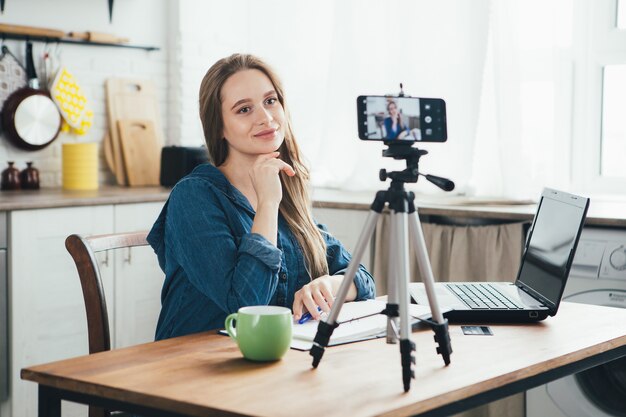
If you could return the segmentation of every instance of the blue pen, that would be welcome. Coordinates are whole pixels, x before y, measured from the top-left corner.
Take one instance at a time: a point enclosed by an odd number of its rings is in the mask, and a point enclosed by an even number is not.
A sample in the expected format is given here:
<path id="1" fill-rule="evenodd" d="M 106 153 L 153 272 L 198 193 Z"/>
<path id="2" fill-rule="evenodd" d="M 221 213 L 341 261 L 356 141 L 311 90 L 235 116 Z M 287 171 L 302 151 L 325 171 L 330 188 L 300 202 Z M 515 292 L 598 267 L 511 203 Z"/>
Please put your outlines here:
<path id="1" fill-rule="evenodd" d="M 302 315 L 298 322 L 299 324 L 303 324 L 312 319 L 312 315 L 308 312 L 307 312 Z M 321 311 L 321 307 L 317 307 L 318 312 Z"/>

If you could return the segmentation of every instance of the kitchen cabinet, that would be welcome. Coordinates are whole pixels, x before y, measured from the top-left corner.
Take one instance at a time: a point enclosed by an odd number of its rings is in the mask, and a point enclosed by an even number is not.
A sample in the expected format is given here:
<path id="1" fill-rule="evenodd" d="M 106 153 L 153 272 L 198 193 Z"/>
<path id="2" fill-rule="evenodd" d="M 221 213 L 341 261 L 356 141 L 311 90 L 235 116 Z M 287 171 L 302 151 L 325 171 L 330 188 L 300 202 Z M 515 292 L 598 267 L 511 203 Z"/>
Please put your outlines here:
<path id="1" fill-rule="evenodd" d="M 69 234 L 78 233 L 87 235 L 113 233 L 113 205 L 101 206 L 14 211 L 9 213 L 9 240 L 10 334 L 11 377 L 10 396 L 12 416 L 33 417 L 37 415 L 37 391 L 35 385 L 19 380 L 20 369 L 28 365 L 47 362 L 88 354 L 87 326 L 81 288 L 74 263 L 65 248 L 64 241 Z M 112 297 L 112 271 L 102 270 L 102 278 L 107 296 Z M 82 407 L 64 409 L 63 415 L 78 415 L 75 410 Z"/>
<path id="2" fill-rule="evenodd" d="M 25 366 L 88 354 L 88 338 L 84 304 L 80 283 L 74 263 L 64 246 L 65 237 L 73 233 L 88 235 L 148 229 L 156 218 L 163 202 L 151 203 L 90 206 L 71 208 L 54 208 L 14 211 L 9 213 L 10 232 L 8 250 L 9 254 L 11 369 L 10 405 L 12 417 L 35 417 L 37 413 L 37 392 L 35 384 L 20 380 L 19 371 Z M 130 251 L 122 249 L 97 254 L 108 308 L 112 342 L 114 348 L 153 340 L 156 321 L 160 307 L 160 294 L 163 278 L 155 256 L 150 247 L 141 247 Z M 87 407 L 63 402 L 63 416 L 87 416 Z"/>
<path id="3" fill-rule="evenodd" d="M 158 264 L 156 255 L 150 246 L 116 249 L 114 258 L 115 272 L 115 315 L 114 319 L 110 318 L 114 323 L 112 347 L 117 348 L 153 341 L 159 312 L 161 307 L 160 299 L 164 275 Z M 149 230 L 161 211 L 163 203 L 144 203 L 142 204 L 127 204 L 115 206 L 115 233 L 139 230 Z"/>
<path id="4" fill-rule="evenodd" d="M 9 392 L 8 388 L 9 382 L 9 360 L 8 356 L 9 348 L 8 317 L 8 278 L 7 255 L 8 232 L 7 217 L 5 212 L 0 212 L 0 417 L 8 414 L 8 398 Z"/>

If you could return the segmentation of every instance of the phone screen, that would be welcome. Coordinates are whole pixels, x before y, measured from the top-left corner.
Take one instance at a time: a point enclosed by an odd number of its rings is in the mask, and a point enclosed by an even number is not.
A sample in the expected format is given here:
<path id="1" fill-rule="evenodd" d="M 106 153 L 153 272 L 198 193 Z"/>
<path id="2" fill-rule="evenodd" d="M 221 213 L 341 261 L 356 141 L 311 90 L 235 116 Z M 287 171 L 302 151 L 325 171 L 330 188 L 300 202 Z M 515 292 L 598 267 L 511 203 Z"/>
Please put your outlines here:
<path id="1" fill-rule="evenodd" d="M 405 141 L 442 142 L 447 141 L 446 114 L 446 108 L 444 99 L 432 98 L 402 97 L 394 96 L 358 96 L 357 101 L 357 107 L 359 138 L 363 140 L 394 141 L 398 140 Z"/>

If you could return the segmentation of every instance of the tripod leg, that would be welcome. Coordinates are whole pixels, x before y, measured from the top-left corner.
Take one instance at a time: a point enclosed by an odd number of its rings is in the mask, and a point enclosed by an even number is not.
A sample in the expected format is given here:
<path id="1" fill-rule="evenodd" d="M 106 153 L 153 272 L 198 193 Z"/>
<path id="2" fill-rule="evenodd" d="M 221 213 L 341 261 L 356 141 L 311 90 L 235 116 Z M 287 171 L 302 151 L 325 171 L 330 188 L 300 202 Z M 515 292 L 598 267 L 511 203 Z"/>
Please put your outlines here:
<path id="1" fill-rule="evenodd" d="M 396 223 L 390 215 L 390 221 L 388 237 L 388 255 L 387 296 L 387 304 L 386 309 L 388 313 L 387 316 L 387 323 L 386 342 L 389 344 L 393 344 L 397 343 L 397 339 L 398 319 L 399 315 L 398 310 L 398 297 L 397 290 L 396 267 L 398 261 L 396 257 L 398 250 L 395 237 L 399 235 L 395 229 Z"/>
<path id="2" fill-rule="evenodd" d="M 400 348 L 404 391 L 407 392 L 410 388 L 411 379 L 414 378 L 413 364 L 416 362 L 413 353 L 415 350 L 415 345 L 411 340 L 411 325 L 409 311 L 409 302 L 410 302 L 408 289 L 409 275 L 409 248 L 407 214 L 406 210 L 398 213 L 392 211 L 392 216 L 394 224 L 394 231 L 396 234 L 396 258 L 397 262 L 395 279 L 397 286 L 397 292 L 400 310 Z"/>
<path id="3" fill-rule="evenodd" d="M 356 247 L 339 289 L 328 317 L 325 321 L 320 321 L 313 345 L 309 353 L 313 358 L 312 367 L 317 368 L 326 347 L 334 330 L 339 313 L 344 303 L 351 284 L 355 276 L 366 248 L 371 239 L 375 229 L 379 212 L 371 210 L 366 221 L 364 228 L 357 242 Z"/>
<path id="4" fill-rule="evenodd" d="M 441 354 L 444 360 L 445 365 L 450 364 L 450 355 L 452 352 L 451 343 L 448 331 L 448 322 L 444 319 L 440 309 L 436 295 L 433 273 L 426 249 L 425 241 L 417 211 L 413 206 L 409 224 L 411 237 L 413 239 L 417 258 L 420 271 L 427 295 L 433 319 L 438 324 L 434 326 L 435 336 L 435 340 L 439 345 L 437 352 Z"/>

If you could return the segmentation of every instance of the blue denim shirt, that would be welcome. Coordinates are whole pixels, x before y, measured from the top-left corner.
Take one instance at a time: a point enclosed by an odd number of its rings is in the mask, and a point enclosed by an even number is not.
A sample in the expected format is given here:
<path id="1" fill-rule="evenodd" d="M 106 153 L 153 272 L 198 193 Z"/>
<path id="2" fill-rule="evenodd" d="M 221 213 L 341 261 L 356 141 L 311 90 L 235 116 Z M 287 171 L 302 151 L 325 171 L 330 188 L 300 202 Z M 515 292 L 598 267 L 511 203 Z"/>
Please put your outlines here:
<path id="1" fill-rule="evenodd" d="M 162 307 L 156 330 L 157 340 L 223 327 L 226 316 L 243 306 L 256 305 L 275 305 L 292 308 L 295 292 L 310 281 L 305 265 L 301 249 L 283 217 L 279 213 L 277 247 L 260 234 L 251 233 L 255 212 L 244 195 L 231 185 L 224 175 L 211 164 L 203 164 L 177 183 L 148 236 L 148 241 L 157 254 L 159 263 L 166 275 L 161 297 Z M 339 241 L 330 235 L 323 225 L 319 225 L 327 245 L 327 257 L 330 275 L 343 274 L 352 258 Z M 374 280 L 361 264 L 354 279 L 358 300 L 373 298 L 375 294 Z"/>

